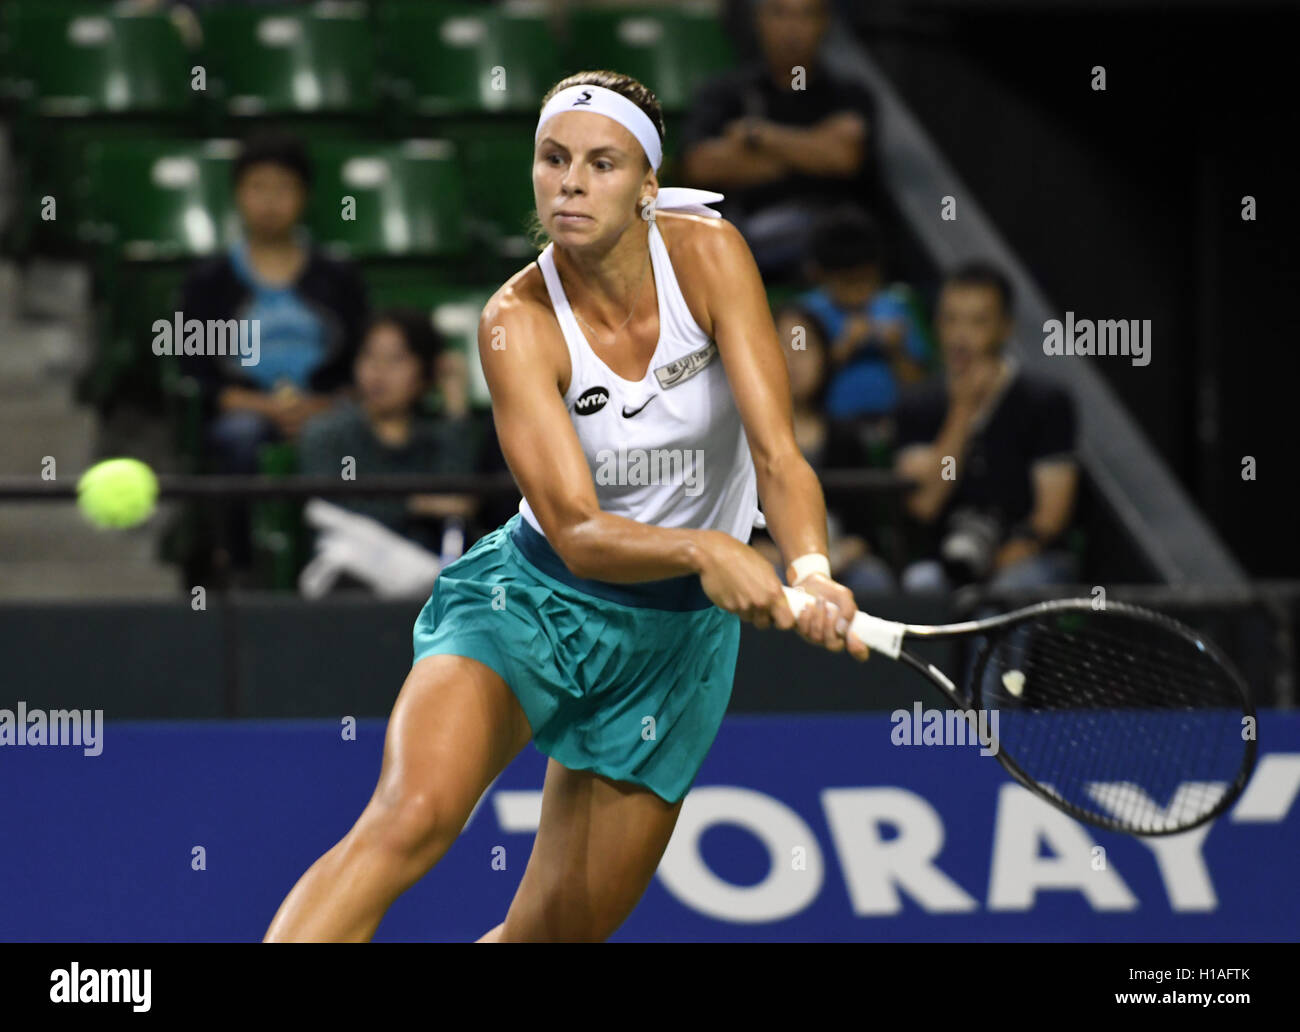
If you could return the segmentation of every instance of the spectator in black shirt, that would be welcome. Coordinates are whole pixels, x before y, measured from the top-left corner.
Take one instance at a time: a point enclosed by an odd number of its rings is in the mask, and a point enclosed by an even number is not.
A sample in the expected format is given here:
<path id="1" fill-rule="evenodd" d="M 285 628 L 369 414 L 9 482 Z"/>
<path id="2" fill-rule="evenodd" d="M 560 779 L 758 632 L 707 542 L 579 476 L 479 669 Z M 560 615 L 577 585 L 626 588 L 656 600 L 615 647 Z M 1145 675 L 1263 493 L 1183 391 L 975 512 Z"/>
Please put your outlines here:
<path id="1" fill-rule="evenodd" d="M 682 174 L 687 183 L 725 193 L 722 211 L 744 234 L 765 277 L 794 279 L 805 256 L 811 221 L 816 213 L 846 200 L 877 208 L 873 152 L 874 99 L 865 88 L 832 74 L 818 55 L 828 22 L 827 0 L 759 0 L 756 24 L 764 58 L 706 85 L 692 103 L 682 134 Z"/>
<path id="2" fill-rule="evenodd" d="M 1033 587 L 1070 582 L 1077 576 L 1072 555 L 1060 549 L 1060 539 L 1070 524 L 1077 486 L 1074 407 L 1070 395 L 1053 383 L 1024 373 L 1002 352 L 1012 329 L 1010 284 L 998 270 L 983 263 L 969 263 L 947 277 L 938 304 L 936 328 L 945 365 L 944 381 L 906 392 L 897 411 L 897 472 L 920 485 L 907 497 L 908 512 L 924 527 L 927 557 L 905 568 L 901 582 L 907 590 L 943 590 L 960 583 L 987 582 L 994 587 Z"/>

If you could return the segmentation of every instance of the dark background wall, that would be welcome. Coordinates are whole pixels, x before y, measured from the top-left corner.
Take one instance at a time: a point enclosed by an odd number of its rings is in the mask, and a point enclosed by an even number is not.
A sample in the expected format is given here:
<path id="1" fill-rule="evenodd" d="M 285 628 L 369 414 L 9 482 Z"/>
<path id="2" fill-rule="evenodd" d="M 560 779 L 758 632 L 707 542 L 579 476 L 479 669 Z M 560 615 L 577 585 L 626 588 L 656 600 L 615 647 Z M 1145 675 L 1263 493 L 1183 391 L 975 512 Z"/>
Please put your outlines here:
<path id="1" fill-rule="evenodd" d="M 413 624 L 424 600 L 381 601 L 364 594 L 310 602 L 274 594 L 237 594 L 224 598 L 213 593 L 207 610 L 193 611 L 184 596 L 171 603 L 0 603 L 0 654 L 7 657 L 3 685 L 4 707 L 103 709 L 105 720 L 252 718 L 387 717 L 411 665 Z M 910 709 L 916 699 L 929 706 L 944 705 L 937 691 L 903 665 L 875 657 L 864 665 L 810 646 L 790 634 L 743 625 L 730 713 L 815 712 Z M 1300 591 L 1291 589 L 1270 605 L 1261 599 L 1198 602 L 1167 592 L 1156 598 L 1113 590 L 1108 597 L 1156 608 L 1208 634 L 1240 668 L 1261 707 L 1293 704 L 1294 660 L 1288 645 L 1300 627 Z M 884 618 L 913 623 L 944 623 L 970 617 L 950 596 L 889 596 L 863 600 L 865 609 Z M 953 642 L 930 642 L 908 647 L 949 673 L 964 669 L 966 660 Z"/>
<path id="2" fill-rule="evenodd" d="M 1124 358 L 1097 359 L 1099 368 L 1251 574 L 1264 577 L 1300 576 L 1290 447 L 1299 363 L 1292 312 L 1300 289 L 1293 244 L 1297 222 L 1293 184 L 1300 7 L 1256 4 L 863 3 L 854 8 L 859 30 L 870 50 L 1056 305 L 1083 318 L 1152 319 L 1152 363 L 1136 369 Z M 1241 198 L 1249 193 L 1258 201 L 1257 222 L 1241 221 Z M 1248 454 L 1257 459 L 1258 481 L 1242 482 L 1241 461 Z M 1106 68 L 1106 92 L 1090 88 L 1094 65 Z"/>

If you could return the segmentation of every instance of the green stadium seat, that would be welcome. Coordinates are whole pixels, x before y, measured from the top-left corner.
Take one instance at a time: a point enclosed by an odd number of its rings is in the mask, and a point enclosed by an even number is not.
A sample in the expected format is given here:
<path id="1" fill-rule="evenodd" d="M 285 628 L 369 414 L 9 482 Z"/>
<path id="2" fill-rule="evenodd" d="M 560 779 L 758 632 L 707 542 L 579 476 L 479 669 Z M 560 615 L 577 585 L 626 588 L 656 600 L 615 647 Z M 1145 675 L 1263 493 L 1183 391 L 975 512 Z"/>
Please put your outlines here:
<path id="1" fill-rule="evenodd" d="M 533 9 L 492 8 L 466 3 L 450 3 L 439 0 L 409 0 L 384 3 L 377 9 L 381 54 L 391 77 L 389 85 L 409 108 L 422 115 L 480 113 L 535 112 L 545 91 L 562 75 L 557 43 L 543 14 Z"/>
<path id="2" fill-rule="evenodd" d="M 475 132 L 462 134 L 457 141 L 465 176 L 468 209 L 474 220 L 488 227 L 499 253 L 518 258 L 534 253 L 528 239 L 528 223 L 534 211 L 532 176 L 533 144 L 531 132 L 511 125 L 494 132 Z"/>
<path id="3" fill-rule="evenodd" d="M 735 64 L 735 50 L 714 13 L 706 8 L 647 4 L 643 7 L 608 9 L 578 9 L 572 13 L 567 65 L 573 70 L 607 69 L 630 75 L 653 90 L 665 110 L 685 110 L 700 83 Z"/>
<path id="4" fill-rule="evenodd" d="M 83 237 L 108 245 L 116 257 L 130 261 L 161 261 L 188 258 L 212 253 L 233 240 L 238 227 L 230 186 L 230 171 L 239 146 L 235 140 L 174 141 L 109 140 L 92 143 L 86 150 L 85 207 L 88 221 L 82 228 Z"/>
<path id="5" fill-rule="evenodd" d="M 77 250 L 76 229 L 84 214 L 77 209 L 78 184 L 88 141 L 124 136 L 155 137 L 193 134 L 202 123 L 202 95 L 191 89 L 191 68 L 196 62 L 176 22 L 162 13 L 128 13 L 115 6 L 63 0 L 12 0 L 0 5 L 0 30 L 10 57 L 2 89 L 15 101 L 14 147 L 18 160 L 19 197 L 16 217 L 7 234 L 13 249 Z M 43 198 L 49 196 L 57 203 L 57 219 L 44 221 Z"/>
<path id="6" fill-rule="evenodd" d="M 250 507 L 251 533 L 254 566 L 262 583 L 272 590 L 287 591 L 296 589 L 298 574 L 306 558 L 309 535 L 302 518 L 303 502 L 298 499 L 271 499 L 254 502 Z M 298 455 L 295 443 L 284 441 L 260 446 L 258 450 L 259 473 L 268 476 L 281 477 L 293 475 L 298 471 Z"/>
<path id="7" fill-rule="evenodd" d="M 375 110 L 374 59 L 367 8 L 362 3 L 319 3 L 306 6 L 243 7 L 231 4 L 207 9 L 202 16 L 205 62 L 220 84 L 226 111 L 235 116 L 302 114 L 364 115 Z"/>
<path id="8" fill-rule="evenodd" d="M 184 114 L 195 109 L 196 93 L 191 87 L 192 58 L 176 22 L 164 13 L 131 12 L 99 3 L 15 2 L 7 13 L 5 30 L 16 76 L 24 81 L 23 91 L 42 117 L 80 117 L 105 114 L 156 113 Z"/>
<path id="9" fill-rule="evenodd" d="M 102 406 L 127 392 L 149 401 L 171 396 L 169 376 L 175 372 L 173 363 L 155 361 L 144 348 L 152 322 L 173 312 L 180 286 L 191 261 L 227 246 L 235 237 L 238 225 L 231 195 L 229 172 L 239 144 L 231 140 L 161 142 L 129 138 L 96 141 L 86 146 L 83 208 L 86 216 L 79 230 L 82 241 L 97 245 L 96 276 L 99 295 L 104 299 L 98 319 L 100 343 L 94 364 L 82 384 L 81 399 Z"/>
<path id="10" fill-rule="evenodd" d="M 461 350 L 465 354 L 469 378 L 468 384 L 470 404 L 478 408 L 489 408 L 491 403 L 490 395 L 479 358 L 477 338 L 478 324 L 483 308 L 494 292 L 496 288 L 467 289 L 457 294 L 447 296 L 433 306 L 431 315 L 434 325 L 446 341 L 449 348 Z"/>
<path id="11" fill-rule="evenodd" d="M 319 139 L 310 146 L 317 171 L 308 223 L 321 244 L 355 258 L 413 258 L 462 254 L 468 244 L 465 229 L 465 190 L 453 143 L 437 140 L 410 140 L 392 144 L 373 144 Z M 344 198 L 352 198 L 355 203 L 354 219 L 344 219 Z"/>

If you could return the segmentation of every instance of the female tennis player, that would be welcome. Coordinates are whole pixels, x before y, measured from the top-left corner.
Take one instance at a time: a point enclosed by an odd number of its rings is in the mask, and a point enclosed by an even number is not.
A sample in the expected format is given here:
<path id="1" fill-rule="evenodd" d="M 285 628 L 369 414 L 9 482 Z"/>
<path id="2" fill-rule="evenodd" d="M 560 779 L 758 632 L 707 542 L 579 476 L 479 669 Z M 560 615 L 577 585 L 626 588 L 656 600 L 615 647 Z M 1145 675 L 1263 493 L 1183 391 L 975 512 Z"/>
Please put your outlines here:
<path id="1" fill-rule="evenodd" d="M 533 174 L 537 218 L 551 240 L 537 260 L 500 287 L 481 314 L 479 347 L 501 445 L 523 497 L 519 512 L 442 572 L 414 627 L 414 664 L 390 715 L 378 788 L 351 831 L 308 870 L 279 907 L 265 940 L 369 940 L 390 904 L 434 865 L 459 835 L 481 794 L 531 739 L 549 757 L 539 827 L 530 859 L 506 916 L 479 941 L 602 941 L 615 931 L 640 899 L 659 862 L 687 793 L 720 726 L 731 693 L 741 621 L 799 631 L 810 642 L 865 659 L 868 651 L 846 629 L 856 610 L 851 592 L 828 576 L 826 511 L 820 485 L 795 444 L 786 367 L 756 264 L 739 231 L 704 205 L 722 197 L 705 191 L 658 189 L 664 122 L 650 90 L 627 76 L 599 70 L 567 77 L 547 93 L 536 129 Z M 818 598 L 795 623 L 772 565 L 746 542 L 762 516 L 788 564 L 787 579 Z"/>

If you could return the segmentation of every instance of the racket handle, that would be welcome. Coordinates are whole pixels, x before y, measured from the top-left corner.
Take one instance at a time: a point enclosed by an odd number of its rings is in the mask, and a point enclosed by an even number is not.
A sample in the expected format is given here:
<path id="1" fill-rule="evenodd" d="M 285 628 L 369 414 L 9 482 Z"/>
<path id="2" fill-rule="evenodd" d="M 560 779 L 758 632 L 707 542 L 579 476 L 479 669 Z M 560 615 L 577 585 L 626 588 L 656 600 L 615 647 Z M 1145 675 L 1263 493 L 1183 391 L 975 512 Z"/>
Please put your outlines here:
<path id="1" fill-rule="evenodd" d="M 859 611 L 849 627 L 852 634 L 874 651 L 878 651 L 894 659 L 899 655 L 905 630 L 905 624 L 880 619 Z M 797 618 L 806 605 L 815 597 L 798 588 L 783 587 L 792 614 Z"/>

